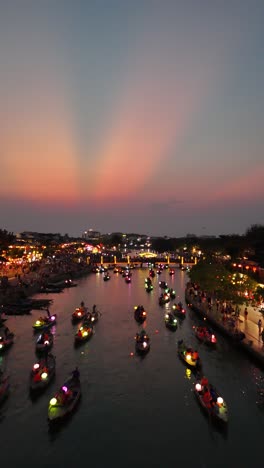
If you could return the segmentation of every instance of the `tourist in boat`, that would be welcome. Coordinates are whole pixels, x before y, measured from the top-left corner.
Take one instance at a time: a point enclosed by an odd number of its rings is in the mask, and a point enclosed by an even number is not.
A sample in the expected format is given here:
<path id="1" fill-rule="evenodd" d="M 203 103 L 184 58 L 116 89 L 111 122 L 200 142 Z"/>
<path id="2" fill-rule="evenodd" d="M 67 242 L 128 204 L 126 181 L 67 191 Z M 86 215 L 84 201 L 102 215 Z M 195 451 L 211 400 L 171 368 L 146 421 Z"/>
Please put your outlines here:
<path id="1" fill-rule="evenodd" d="M 46 308 L 48 318 L 50 318 L 51 317 L 50 312 L 48 307 L 47 310 Z"/>
<path id="2" fill-rule="evenodd" d="M 97 308 L 96 304 L 94 304 L 92 310 L 93 313 L 95 314 L 97 312 Z"/>

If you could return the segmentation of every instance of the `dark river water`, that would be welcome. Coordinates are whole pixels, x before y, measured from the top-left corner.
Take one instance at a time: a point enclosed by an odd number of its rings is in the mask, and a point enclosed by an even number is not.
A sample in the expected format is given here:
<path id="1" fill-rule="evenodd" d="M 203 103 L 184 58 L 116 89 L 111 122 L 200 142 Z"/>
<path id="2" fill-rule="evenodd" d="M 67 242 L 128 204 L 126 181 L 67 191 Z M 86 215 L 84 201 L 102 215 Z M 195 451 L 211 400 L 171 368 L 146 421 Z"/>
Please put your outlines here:
<path id="1" fill-rule="evenodd" d="M 1 359 L 11 378 L 11 394 L 0 410 L 1 465 L 33 467 L 64 467 L 91 466 L 95 468 L 118 467 L 159 468 L 190 467 L 242 467 L 263 466 L 264 409 L 258 405 L 258 389 L 264 382 L 263 372 L 243 354 L 235 349 L 219 334 L 217 349 L 211 350 L 196 340 L 192 327 L 200 322 L 192 311 L 187 311 L 187 316 L 174 333 L 164 326 L 164 309 L 158 305 L 159 288 L 158 281 L 164 280 L 177 291 L 177 301 L 184 301 L 184 292 L 187 275 L 178 269 L 173 277 L 166 271 L 153 279 L 154 289 L 149 295 L 144 288 L 144 280 L 149 270 L 133 270 L 131 284 L 126 284 L 123 277 L 110 272 L 111 280 L 105 283 L 101 274 L 92 274 L 78 281 L 78 287 L 68 289 L 60 294 L 37 296 L 55 299 L 50 310 L 58 314 L 58 322 L 54 329 L 55 341 L 53 349 L 57 364 L 56 378 L 35 403 L 30 399 L 28 389 L 30 369 L 35 361 L 35 337 L 32 332 L 32 323 L 40 316 L 40 311 L 32 311 L 32 315 L 8 318 L 8 327 L 17 334 L 14 345 Z M 227 432 L 221 431 L 212 425 L 201 411 L 193 393 L 194 377 L 177 355 L 177 341 L 182 338 L 197 348 L 202 360 L 204 373 L 223 395 L 228 405 L 230 414 Z M 53 394 L 77 364 L 81 373 L 82 399 L 71 419 L 57 431 L 50 433 L 48 429 L 47 414 L 48 403 Z M 95 302 L 103 315 L 95 326 L 95 333 L 89 342 L 76 349 L 73 344 L 77 326 L 71 324 L 71 314 L 83 299 L 90 308 Z M 148 314 L 147 321 L 144 326 L 151 338 L 151 350 L 143 359 L 134 355 L 134 335 L 142 327 L 134 321 L 134 308 L 135 304 L 143 304 Z"/>

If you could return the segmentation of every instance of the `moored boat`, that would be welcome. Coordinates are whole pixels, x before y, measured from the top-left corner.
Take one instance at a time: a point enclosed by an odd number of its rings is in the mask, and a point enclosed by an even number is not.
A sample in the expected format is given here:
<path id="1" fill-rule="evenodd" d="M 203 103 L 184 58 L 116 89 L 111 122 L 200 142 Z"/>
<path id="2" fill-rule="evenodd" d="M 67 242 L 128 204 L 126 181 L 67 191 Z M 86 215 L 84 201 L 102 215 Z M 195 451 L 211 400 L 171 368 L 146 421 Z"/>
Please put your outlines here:
<path id="1" fill-rule="evenodd" d="M 14 342 L 14 333 L 13 333 L 8 330 L 8 332 L 5 328 L 5 330 L 1 329 L 0 332 L 0 353 L 3 352 L 11 346 Z"/>
<path id="2" fill-rule="evenodd" d="M 62 421 L 73 412 L 81 396 L 81 389 L 80 376 L 79 372 L 76 368 L 72 373 L 71 377 L 67 379 L 57 392 L 51 399 L 49 403 L 48 412 L 48 419 L 49 423 L 53 423 Z"/>
<path id="3" fill-rule="evenodd" d="M 228 408 L 226 402 L 213 385 L 209 383 L 207 379 L 204 376 L 202 379 L 197 381 L 194 387 L 194 393 L 198 401 L 203 409 L 210 418 L 215 422 L 220 422 L 226 424 L 228 421 L 229 414 L 228 413 Z"/>
<path id="4" fill-rule="evenodd" d="M 198 352 L 191 347 L 186 345 L 183 340 L 179 340 L 178 343 L 178 354 L 181 359 L 190 367 L 194 369 L 198 369 L 201 367 L 201 363 L 200 358 Z"/>
<path id="5" fill-rule="evenodd" d="M 195 327 L 194 325 L 194 332 L 196 337 L 202 342 L 209 345 L 216 345 L 217 341 L 215 334 L 208 328 L 203 326 L 199 326 Z"/>
<path id="6" fill-rule="evenodd" d="M 33 325 L 34 332 L 35 331 L 44 330 L 56 324 L 57 315 L 55 314 L 54 314 L 49 317 L 50 316 L 39 317 L 39 318 Z"/>
<path id="7" fill-rule="evenodd" d="M 4 374 L 1 370 L 0 381 L 0 404 L 2 404 L 8 396 L 9 395 L 10 385 L 10 380 L 8 375 L 4 375 Z"/>
<path id="8" fill-rule="evenodd" d="M 56 362 L 55 357 L 50 352 L 47 357 L 40 360 L 34 364 L 30 373 L 30 391 L 34 393 L 44 390 L 48 386 L 55 375 L 56 366 Z"/>
<path id="9" fill-rule="evenodd" d="M 145 330 L 140 331 L 142 332 L 136 334 L 135 339 L 135 348 L 137 353 L 140 354 L 146 354 L 150 349 L 150 339 Z"/>

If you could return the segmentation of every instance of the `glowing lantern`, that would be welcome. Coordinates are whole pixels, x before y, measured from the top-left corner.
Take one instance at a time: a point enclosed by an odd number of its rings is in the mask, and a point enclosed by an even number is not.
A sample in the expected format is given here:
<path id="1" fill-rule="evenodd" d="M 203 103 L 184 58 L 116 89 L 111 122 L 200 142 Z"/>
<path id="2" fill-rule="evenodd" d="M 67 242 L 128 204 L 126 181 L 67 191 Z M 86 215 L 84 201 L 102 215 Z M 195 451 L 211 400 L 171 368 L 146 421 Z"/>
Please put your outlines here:
<path id="1" fill-rule="evenodd" d="M 55 397 L 50 400 L 50 405 L 51 405 L 53 406 L 57 404 L 57 400 Z"/>
<path id="2" fill-rule="evenodd" d="M 202 389 L 202 387 L 200 383 L 197 383 L 195 386 L 195 388 L 199 393 Z"/>
<path id="3" fill-rule="evenodd" d="M 48 376 L 47 372 L 43 372 L 41 375 L 41 379 L 45 380 Z"/>
<path id="4" fill-rule="evenodd" d="M 223 398 L 222 397 L 218 397 L 217 399 L 217 403 L 220 405 L 224 404 L 223 403 Z"/>
<path id="5" fill-rule="evenodd" d="M 33 366 L 34 371 L 35 370 L 39 369 L 40 366 L 39 363 L 35 363 Z"/>
<path id="6" fill-rule="evenodd" d="M 186 357 L 187 360 L 191 360 L 191 355 L 189 354 L 187 354 Z"/>

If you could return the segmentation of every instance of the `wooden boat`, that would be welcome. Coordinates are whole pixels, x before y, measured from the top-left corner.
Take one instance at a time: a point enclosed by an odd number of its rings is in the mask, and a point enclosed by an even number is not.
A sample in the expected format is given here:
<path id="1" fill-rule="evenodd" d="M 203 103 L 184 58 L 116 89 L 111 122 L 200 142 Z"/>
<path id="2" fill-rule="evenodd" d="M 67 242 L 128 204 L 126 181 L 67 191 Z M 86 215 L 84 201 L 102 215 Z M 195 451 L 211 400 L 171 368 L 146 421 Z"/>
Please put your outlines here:
<path id="1" fill-rule="evenodd" d="M 55 355 L 49 354 L 46 359 L 43 359 L 35 363 L 32 368 L 30 375 L 30 391 L 34 393 L 44 390 L 48 386 L 55 375 L 56 365 Z"/>
<path id="2" fill-rule="evenodd" d="M 170 302 L 170 296 L 166 293 L 164 293 L 160 295 L 159 300 L 159 305 L 162 306 L 169 302 Z"/>
<path id="3" fill-rule="evenodd" d="M 199 327 L 193 327 L 194 329 L 195 336 L 202 342 L 208 345 L 210 345 L 215 346 L 217 342 L 216 336 L 215 335 L 209 328 L 201 326 L 197 326 Z"/>
<path id="4" fill-rule="evenodd" d="M 83 323 L 83 324 L 79 329 L 75 335 L 75 345 L 78 345 L 90 339 L 93 334 L 93 326 L 87 323 Z"/>
<path id="5" fill-rule="evenodd" d="M 145 330 L 142 330 L 140 334 L 138 333 L 136 334 L 135 339 L 135 349 L 138 354 L 146 354 L 150 349 L 150 339 L 148 335 L 146 334 Z"/>
<path id="6" fill-rule="evenodd" d="M 172 309 L 175 316 L 182 319 L 186 317 L 186 311 L 183 307 L 181 303 L 177 303 L 179 304 L 173 304 Z"/>
<path id="7" fill-rule="evenodd" d="M 57 315 L 55 314 L 54 314 L 49 317 L 48 316 L 40 317 L 39 318 L 33 325 L 34 332 L 35 331 L 44 330 L 56 324 Z"/>
<path id="8" fill-rule="evenodd" d="M 178 325 L 177 320 L 172 313 L 168 312 L 170 313 L 165 313 L 164 319 L 166 327 L 172 330 L 176 330 Z"/>
<path id="9" fill-rule="evenodd" d="M 80 379 L 73 374 L 69 379 L 68 378 L 59 390 L 49 402 L 48 413 L 48 419 L 49 423 L 53 423 L 62 421 L 74 411 L 81 396 L 81 386 Z"/>
<path id="10" fill-rule="evenodd" d="M 178 343 L 178 354 L 181 359 L 190 367 L 194 369 L 197 369 L 201 367 L 201 362 L 199 357 L 198 352 L 191 347 L 187 346 L 186 345 L 183 341 L 184 340 L 179 340 Z"/>
<path id="11" fill-rule="evenodd" d="M 8 396 L 9 395 L 10 385 L 10 381 L 9 376 L 5 375 L 7 376 L 2 375 L 0 378 L 0 404 L 2 404 Z"/>
<path id="12" fill-rule="evenodd" d="M 135 311 L 134 312 L 134 317 L 137 322 L 142 323 L 146 320 L 147 316 L 147 312 L 145 311 L 144 307 L 139 305 L 134 307 Z"/>
<path id="13" fill-rule="evenodd" d="M 78 306 L 72 314 L 72 319 L 71 317 L 72 323 L 76 323 L 82 320 L 83 320 L 86 315 L 87 311 L 87 308 L 83 306 L 80 306 L 79 308 Z"/>
<path id="14" fill-rule="evenodd" d="M 52 348 L 54 339 L 52 333 L 50 333 L 47 331 L 42 333 L 38 336 L 38 337 L 36 341 L 36 347 L 35 345 L 36 352 L 46 352 L 50 350 Z"/>
<path id="15" fill-rule="evenodd" d="M 220 422 L 226 424 L 228 421 L 228 408 L 226 403 L 223 398 L 215 388 L 214 386 L 209 383 L 207 379 L 203 378 L 203 379 L 197 381 L 194 387 L 194 393 L 196 397 L 202 408 L 205 412 L 212 420 L 216 422 Z"/>
<path id="16" fill-rule="evenodd" d="M 167 289 L 168 287 L 168 286 L 167 282 L 163 281 L 160 281 L 159 283 L 159 287 L 162 289 Z"/>
<path id="17" fill-rule="evenodd" d="M 7 333 L 2 330 L 1 329 L 0 342 L 0 353 L 3 352 L 11 346 L 14 342 L 14 333 L 10 332 Z"/>

